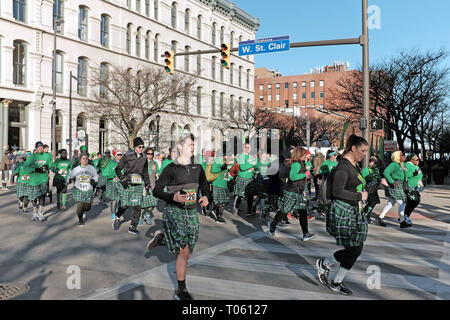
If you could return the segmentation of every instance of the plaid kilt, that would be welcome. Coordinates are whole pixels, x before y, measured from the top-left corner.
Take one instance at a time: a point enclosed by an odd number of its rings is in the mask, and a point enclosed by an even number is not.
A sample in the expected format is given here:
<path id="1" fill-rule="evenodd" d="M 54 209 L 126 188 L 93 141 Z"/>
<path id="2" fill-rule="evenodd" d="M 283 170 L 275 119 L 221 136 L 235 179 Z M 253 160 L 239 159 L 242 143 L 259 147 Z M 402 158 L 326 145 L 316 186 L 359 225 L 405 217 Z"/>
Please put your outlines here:
<path id="1" fill-rule="evenodd" d="M 172 205 L 166 204 L 163 215 L 164 227 L 164 235 L 167 248 L 172 253 L 179 253 L 181 248 L 185 248 L 188 244 L 190 253 L 192 253 L 195 246 L 198 240 L 199 234 L 199 221 L 196 208 L 192 209 L 183 209 Z"/>
<path id="2" fill-rule="evenodd" d="M 262 175 L 258 175 L 256 178 L 255 180 L 254 178 L 255 184 L 256 194 L 260 195 L 269 193 L 267 192 L 269 184 L 269 179 L 264 179 Z"/>
<path id="3" fill-rule="evenodd" d="M 53 186 L 57 188 L 62 189 L 67 186 L 66 179 L 62 178 L 64 177 L 57 177 L 56 175 L 53 179 Z"/>
<path id="4" fill-rule="evenodd" d="M 225 188 L 214 186 L 213 187 L 213 200 L 215 204 L 219 204 L 228 203 L 231 199 L 231 195 L 229 190 L 227 189 L 229 188 Z"/>
<path id="5" fill-rule="evenodd" d="M 100 187 L 106 186 L 107 182 L 108 181 L 104 178 L 102 173 L 100 173 L 99 176 L 97 184 L 97 188 L 102 188 Z"/>
<path id="6" fill-rule="evenodd" d="M 152 191 L 149 192 L 145 191 L 145 195 L 143 194 L 141 207 L 144 208 L 156 207 L 157 205 L 157 198 L 154 197 Z M 143 191 L 145 190 L 144 188 Z"/>
<path id="7" fill-rule="evenodd" d="M 404 202 L 406 202 L 406 197 L 405 193 L 401 184 L 400 184 L 396 187 L 390 186 L 386 187 L 386 197 L 387 197 L 394 200 L 401 200 Z"/>
<path id="8" fill-rule="evenodd" d="M 247 187 L 251 182 L 252 184 L 252 179 L 246 179 L 239 176 L 237 176 L 236 181 L 234 188 L 234 194 L 237 196 L 245 197 L 246 192 L 250 191 L 250 189 L 254 188 L 254 186 L 250 186 L 250 188 L 247 188 Z"/>
<path id="9" fill-rule="evenodd" d="M 23 196 L 28 196 L 29 190 L 29 185 L 28 183 L 20 182 L 18 181 L 16 184 L 16 190 L 17 198 L 19 198 Z"/>
<path id="10" fill-rule="evenodd" d="M 114 182 L 111 180 L 107 180 L 106 183 L 106 189 L 103 195 L 104 198 L 110 201 L 116 201 L 120 200 L 120 194 L 119 196 L 118 186 L 119 182 Z"/>
<path id="11" fill-rule="evenodd" d="M 142 201 L 143 191 L 144 186 L 142 184 L 140 185 L 129 185 L 127 189 L 123 189 L 122 183 L 118 183 L 116 187 L 117 187 L 119 194 L 120 198 L 121 206 L 138 206 L 142 205 Z"/>
<path id="12" fill-rule="evenodd" d="M 92 203 L 93 201 L 94 194 L 92 189 L 88 191 L 83 191 L 75 187 L 73 187 L 72 190 L 72 196 L 75 202 L 88 203 Z"/>
<path id="13" fill-rule="evenodd" d="M 28 188 L 28 198 L 31 202 L 42 195 L 46 195 L 48 191 L 48 182 L 45 182 L 41 184 L 36 186 L 29 185 Z"/>
<path id="14" fill-rule="evenodd" d="M 296 193 L 294 192 L 284 191 L 282 199 L 280 201 L 279 205 L 282 212 L 286 214 L 289 213 L 293 213 L 294 210 L 305 210 L 306 208 L 306 199 L 304 199 L 303 194 Z"/>
<path id="15" fill-rule="evenodd" d="M 421 198 L 420 193 L 418 191 L 414 190 L 410 190 L 406 193 L 408 201 L 409 200 L 411 200 L 416 202 L 420 202 Z"/>
<path id="16" fill-rule="evenodd" d="M 278 195 L 272 194 L 268 194 L 268 201 L 269 203 L 268 208 L 269 212 L 275 212 L 279 209 L 280 205 L 280 198 Z"/>
<path id="17" fill-rule="evenodd" d="M 367 203 L 368 205 L 374 207 L 375 205 L 380 203 L 380 199 L 376 190 L 375 192 L 368 193 L 368 198 Z"/>
<path id="18" fill-rule="evenodd" d="M 336 239 L 336 244 L 340 246 L 353 247 L 362 245 L 367 238 L 368 226 L 365 215 L 359 213 L 359 206 L 355 207 L 341 200 L 333 200 L 328 210 L 326 222 L 326 229 L 328 233 Z"/>

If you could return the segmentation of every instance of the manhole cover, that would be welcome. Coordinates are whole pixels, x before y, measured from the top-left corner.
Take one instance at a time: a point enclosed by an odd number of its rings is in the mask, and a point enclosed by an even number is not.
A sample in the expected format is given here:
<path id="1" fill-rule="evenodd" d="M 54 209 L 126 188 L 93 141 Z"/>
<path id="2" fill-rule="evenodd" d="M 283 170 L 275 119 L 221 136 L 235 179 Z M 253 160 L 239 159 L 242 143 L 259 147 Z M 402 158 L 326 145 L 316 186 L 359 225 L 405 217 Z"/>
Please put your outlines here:
<path id="1" fill-rule="evenodd" d="M 0 300 L 8 300 L 23 294 L 29 291 L 29 286 L 24 284 L 16 283 L 0 283 Z"/>

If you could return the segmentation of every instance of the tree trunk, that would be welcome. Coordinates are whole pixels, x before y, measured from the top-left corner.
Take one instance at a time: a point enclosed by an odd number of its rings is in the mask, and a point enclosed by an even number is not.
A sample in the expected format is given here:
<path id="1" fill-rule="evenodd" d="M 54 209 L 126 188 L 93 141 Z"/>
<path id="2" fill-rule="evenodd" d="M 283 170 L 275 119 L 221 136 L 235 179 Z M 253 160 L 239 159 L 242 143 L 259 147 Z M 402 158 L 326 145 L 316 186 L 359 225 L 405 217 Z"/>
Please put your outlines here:
<path id="1" fill-rule="evenodd" d="M 405 152 L 404 144 L 404 140 L 405 140 L 401 131 L 397 130 L 395 130 L 398 145 L 400 152 L 401 150 L 404 154 Z"/>
<path id="2" fill-rule="evenodd" d="M 128 145 L 130 149 L 134 149 L 133 142 L 136 136 L 136 134 L 137 133 L 134 132 L 130 133 L 129 138 Z"/>

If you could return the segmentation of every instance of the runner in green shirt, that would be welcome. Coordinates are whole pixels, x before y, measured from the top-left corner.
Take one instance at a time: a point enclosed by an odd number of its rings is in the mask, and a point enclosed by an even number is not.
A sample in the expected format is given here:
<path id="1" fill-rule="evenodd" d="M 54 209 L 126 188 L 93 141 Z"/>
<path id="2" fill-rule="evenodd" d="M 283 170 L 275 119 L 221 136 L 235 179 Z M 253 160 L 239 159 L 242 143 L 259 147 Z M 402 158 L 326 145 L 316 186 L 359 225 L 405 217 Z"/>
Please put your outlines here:
<path id="1" fill-rule="evenodd" d="M 64 211 L 67 210 L 66 204 L 67 198 L 67 178 L 69 174 L 72 169 L 72 163 L 67 157 L 68 154 L 66 149 L 61 149 L 58 153 L 60 154 L 60 158 L 56 159 L 55 163 L 51 169 L 56 174 L 53 180 L 53 184 L 57 189 L 57 208 L 60 209 L 61 207 L 61 193 L 62 195 L 62 208 Z"/>
<path id="2" fill-rule="evenodd" d="M 16 187 L 16 191 L 19 202 L 19 210 L 23 210 L 24 214 L 27 209 L 29 201 L 28 197 L 29 187 L 28 183 L 30 178 L 29 174 L 30 170 L 24 167 L 26 161 L 28 157 L 32 155 L 31 152 L 27 152 L 23 157 L 23 161 L 19 162 L 13 174 L 18 176 Z"/>
<path id="3" fill-rule="evenodd" d="M 337 153 L 331 149 L 327 151 L 326 160 L 322 165 L 320 168 L 319 173 L 325 176 L 323 177 L 325 178 L 330 172 L 331 174 L 332 169 L 336 167 L 338 163 L 337 163 L 336 159 L 337 157 Z"/>
<path id="4" fill-rule="evenodd" d="M 239 172 L 237 177 L 235 186 L 234 191 L 235 196 L 234 207 L 234 214 L 238 214 L 240 204 L 242 199 L 245 198 L 247 199 L 247 216 L 256 215 L 252 211 L 253 200 L 253 196 L 250 197 L 250 193 L 247 187 L 252 181 L 253 176 L 253 172 L 255 169 L 256 163 L 256 159 L 250 155 L 251 146 L 248 142 L 244 144 L 244 153 L 238 156 L 237 162 L 239 165 Z"/>
<path id="5" fill-rule="evenodd" d="M 219 174 L 216 179 L 212 182 L 213 192 L 213 201 L 214 205 L 210 215 L 216 222 L 222 224 L 227 222 L 223 217 L 223 213 L 226 205 L 230 200 L 230 192 L 228 188 L 228 182 L 233 179 L 233 178 L 229 172 L 233 165 L 233 158 L 230 154 L 222 157 L 218 157 L 215 159 L 211 169 L 211 173 L 215 174 Z"/>

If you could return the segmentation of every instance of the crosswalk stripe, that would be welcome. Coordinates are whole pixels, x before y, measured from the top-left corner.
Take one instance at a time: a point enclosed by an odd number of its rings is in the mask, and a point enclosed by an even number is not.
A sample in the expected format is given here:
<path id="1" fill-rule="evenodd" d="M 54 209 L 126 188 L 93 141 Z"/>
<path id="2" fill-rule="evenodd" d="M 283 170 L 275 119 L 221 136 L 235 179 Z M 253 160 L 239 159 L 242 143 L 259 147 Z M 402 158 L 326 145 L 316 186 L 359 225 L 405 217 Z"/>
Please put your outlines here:
<path id="1" fill-rule="evenodd" d="M 199 264 L 213 267 L 217 267 L 244 270 L 248 271 L 269 273 L 283 275 L 290 275 L 310 278 L 313 274 L 313 281 L 318 281 L 316 276 L 317 272 L 315 266 L 307 264 L 298 264 L 269 260 L 251 259 L 238 257 L 226 256 L 221 256 L 202 260 Z M 411 290 L 423 290 L 434 293 L 436 292 L 436 288 L 440 283 L 439 279 L 425 277 L 385 272 L 381 271 L 381 287 L 385 286 Z M 345 278 L 346 282 L 351 282 L 359 284 L 367 282 L 368 278 L 371 274 L 365 272 L 357 271 L 355 267 Z"/>

